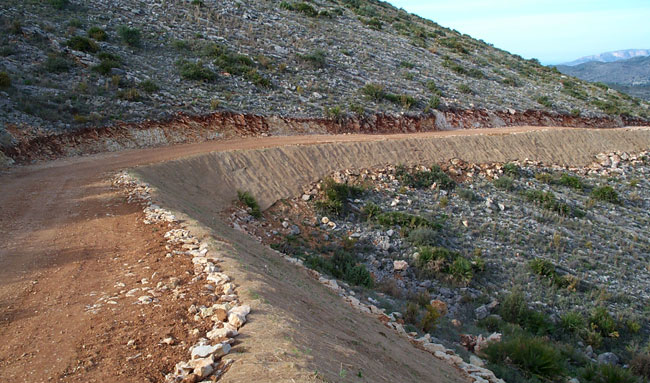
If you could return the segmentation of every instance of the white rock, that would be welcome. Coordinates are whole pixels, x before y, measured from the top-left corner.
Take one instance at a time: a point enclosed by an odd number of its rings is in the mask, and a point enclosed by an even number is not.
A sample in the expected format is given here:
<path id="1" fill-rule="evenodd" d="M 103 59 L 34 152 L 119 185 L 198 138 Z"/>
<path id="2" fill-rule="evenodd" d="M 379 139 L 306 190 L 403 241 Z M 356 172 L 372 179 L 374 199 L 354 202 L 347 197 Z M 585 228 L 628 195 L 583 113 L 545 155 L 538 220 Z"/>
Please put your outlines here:
<path id="1" fill-rule="evenodd" d="M 236 329 L 228 328 L 226 327 L 222 327 L 224 328 L 215 328 L 208 332 L 206 336 L 207 336 L 207 338 L 212 340 L 215 339 L 221 339 L 225 338 L 234 337 L 238 335 L 238 333 Z"/>
<path id="2" fill-rule="evenodd" d="M 328 224 L 330 221 L 328 217 L 322 217 L 321 222 L 323 224 Z"/>
<path id="3" fill-rule="evenodd" d="M 394 270 L 397 271 L 403 271 L 408 269 L 408 262 L 403 260 L 395 260 L 393 263 Z"/>
<path id="4" fill-rule="evenodd" d="M 146 295 L 138 297 L 138 301 L 142 304 L 150 304 L 152 301 L 152 297 Z"/>

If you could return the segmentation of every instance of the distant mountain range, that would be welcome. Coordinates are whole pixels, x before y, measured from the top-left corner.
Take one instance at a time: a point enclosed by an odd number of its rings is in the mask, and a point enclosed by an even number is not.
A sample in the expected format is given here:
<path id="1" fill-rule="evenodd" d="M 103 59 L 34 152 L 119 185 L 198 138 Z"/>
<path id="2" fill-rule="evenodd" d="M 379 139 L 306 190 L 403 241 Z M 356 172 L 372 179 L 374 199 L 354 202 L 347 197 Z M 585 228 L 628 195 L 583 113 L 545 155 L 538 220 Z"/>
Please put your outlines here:
<path id="1" fill-rule="evenodd" d="M 650 56 L 641 56 L 623 60 L 607 62 L 592 61 L 573 66 L 565 65 L 556 66 L 557 69 L 564 74 L 572 76 L 588 81 L 605 83 L 611 87 L 629 94 L 643 99 L 650 100 Z"/>
<path id="2" fill-rule="evenodd" d="M 560 64 L 558 65 L 565 66 L 574 66 L 585 63 L 590 62 L 606 62 L 604 63 L 612 62 L 629 59 L 637 57 L 641 57 L 650 56 L 650 49 L 628 49 L 626 50 L 621 50 L 603 53 L 595 55 L 587 56 L 578 59 L 567 63 Z"/>

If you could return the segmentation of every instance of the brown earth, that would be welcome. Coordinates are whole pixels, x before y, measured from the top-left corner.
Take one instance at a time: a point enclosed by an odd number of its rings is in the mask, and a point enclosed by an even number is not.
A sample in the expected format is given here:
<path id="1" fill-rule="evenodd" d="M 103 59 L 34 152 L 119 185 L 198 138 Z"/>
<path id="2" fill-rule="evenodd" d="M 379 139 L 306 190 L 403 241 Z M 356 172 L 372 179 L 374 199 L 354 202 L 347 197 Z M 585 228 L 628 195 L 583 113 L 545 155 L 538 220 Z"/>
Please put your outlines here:
<path id="1" fill-rule="evenodd" d="M 425 132 L 465 129 L 481 129 L 520 126 L 556 126 L 590 128 L 613 128 L 648 125 L 648 121 L 626 116 L 592 117 L 575 116 L 538 110 L 514 111 L 492 111 L 480 109 L 453 109 L 444 111 L 435 111 L 429 114 L 395 116 L 382 114 L 360 117 L 347 116 L 336 120 L 326 119 L 254 115 L 229 112 L 219 112 L 207 115 L 195 116 L 180 114 L 165 121 L 146 121 L 139 123 L 122 123 L 111 126 L 61 132 L 41 131 L 22 126 L 8 126 L 7 129 L 14 139 L 0 146 L 0 161 L 3 153 L 19 163 L 28 163 L 36 160 L 51 159 L 74 155 L 171 145 L 183 143 L 195 143 L 210 140 L 239 137 L 312 134 L 391 134 Z"/>
<path id="2" fill-rule="evenodd" d="M 198 235 L 219 237 L 232 245 L 223 267 L 239 287 L 240 297 L 254 308 L 230 356 L 235 362 L 222 381 L 465 381 L 458 372 L 412 346 L 373 319 L 354 311 L 301 270 L 294 268 L 244 234 L 233 230 L 218 218 L 218 212 L 230 205 L 229 194 L 217 195 L 221 188 L 207 189 L 202 180 L 219 183 L 219 177 L 195 166 L 206 152 L 252 149 L 338 142 L 393 142 L 398 139 L 433 137 L 427 142 L 459 135 L 475 137 L 485 131 L 466 131 L 388 136 L 302 136 L 228 140 L 72 158 L 12 169 L 0 178 L 0 382 L 83 381 L 159 381 L 175 362 L 187 357 L 187 346 L 196 340 L 188 332 L 196 326 L 187 313 L 187 307 L 204 299 L 185 271 L 191 269 L 188 259 L 164 257 L 167 251 L 162 235 L 167 227 L 142 225 L 141 205 L 127 203 L 122 193 L 109 187 L 108 174 L 124 168 L 195 156 L 180 162 L 143 168 L 137 172 L 159 189 L 159 197 L 166 205 L 178 210 Z M 176 299 L 170 294 L 161 295 L 157 304 L 135 305 L 136 297 L 127 297 L 118 292 L 142 286 L 144 277 L 152 284 L 179 276 L 187 297 Z M 590 131 L 576 145 L 597 141 L 590 149 L 649 145 L 648 129 L 611 133 Z M 531 128 L 491 129 L 482 146 L 487 154 L 491 137 L 512 137 L 508 133 L 526 132 L 539 153 L 553 157 L 552 149 L 544 145 L 546 134 Z M 273 192 L 293 192 L 295 188 L 272 187 Z M 174 345 L 161 344 L 162 338 L 174 337 Z M 416 141 L 410 141 L 406 148 L 417 149 Z M 196 167 L 183 170 L 183 161 Z M 405 153 L 394 153 L 395 158 L 405 158 Z M 577 157 L 586 156 L 585 151 L 577 150 Z M 106 303 L 114 297 L 117 304 Z M 311 150 L 324 150 L 310 145 Z M 498 157 L 507 152 L 496 151 Z"/>

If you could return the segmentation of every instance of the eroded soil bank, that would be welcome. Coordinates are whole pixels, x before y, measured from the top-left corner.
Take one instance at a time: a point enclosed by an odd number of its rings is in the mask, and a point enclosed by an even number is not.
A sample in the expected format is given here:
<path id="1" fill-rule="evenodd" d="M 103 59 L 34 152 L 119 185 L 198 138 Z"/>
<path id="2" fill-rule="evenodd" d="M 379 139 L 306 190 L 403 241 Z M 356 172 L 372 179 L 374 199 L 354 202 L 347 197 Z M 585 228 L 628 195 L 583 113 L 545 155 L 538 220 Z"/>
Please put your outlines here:
<path id="1" fill-rule="evenodd" d="M 104 152 L 111 152 L 127 149 L 163 146 L 181 143 L 193 143 L 225 138 L 276 135 L 361 133 L 366 134 L 386 134 L 424 132 L 461 129 L 479 129 L 515 126 L 556 126 L 590 128 L 610 128 L 648 125 L 647 121 L 623 116 L 595 118 L 579 117 L 536 110 L 525 111 L 450 110 L 418 115 L 387 115 L 383 114 L 361 117 L 348 117 L 335 120 L 253 115 L 223 112 L 200 116 L 191 116 L 180 114 L 170 120 L 125 124 L 67 132 L 40 131 L 23 127 L 9 126 L 7 130 L 8 134 L 0 138 L 0 158 L 6 156 L 19 164 L 38 160 Z"/>

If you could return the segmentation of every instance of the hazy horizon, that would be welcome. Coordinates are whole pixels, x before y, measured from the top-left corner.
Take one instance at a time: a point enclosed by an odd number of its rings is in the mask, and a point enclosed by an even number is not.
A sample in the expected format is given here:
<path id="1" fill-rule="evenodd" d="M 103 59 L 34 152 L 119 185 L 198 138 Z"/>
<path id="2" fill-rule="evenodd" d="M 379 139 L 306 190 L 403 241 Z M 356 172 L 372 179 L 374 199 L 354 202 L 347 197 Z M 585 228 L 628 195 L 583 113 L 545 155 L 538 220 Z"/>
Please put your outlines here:
<path id="1" fill-rule="evenodd" d="M 575 0 L 571 2 L 556 0 L 546 1 L 542 3 L 529 0 L 519 1 L 498 0 L 493 2 L 483 2 L 475 0 L 459 0 L 452 3 L 440 1 L 422 0 L 388 0 L 391 4 L 447 27 L 494 45 L 496 47 L 520 55 L 525 58 L 537 58 L 544 64 L 557 64 L 572 61 L 581 57 L 613 51 L 629 49 L 650 49 L 650 2 L 640 0 L 600 1 Z"/>

